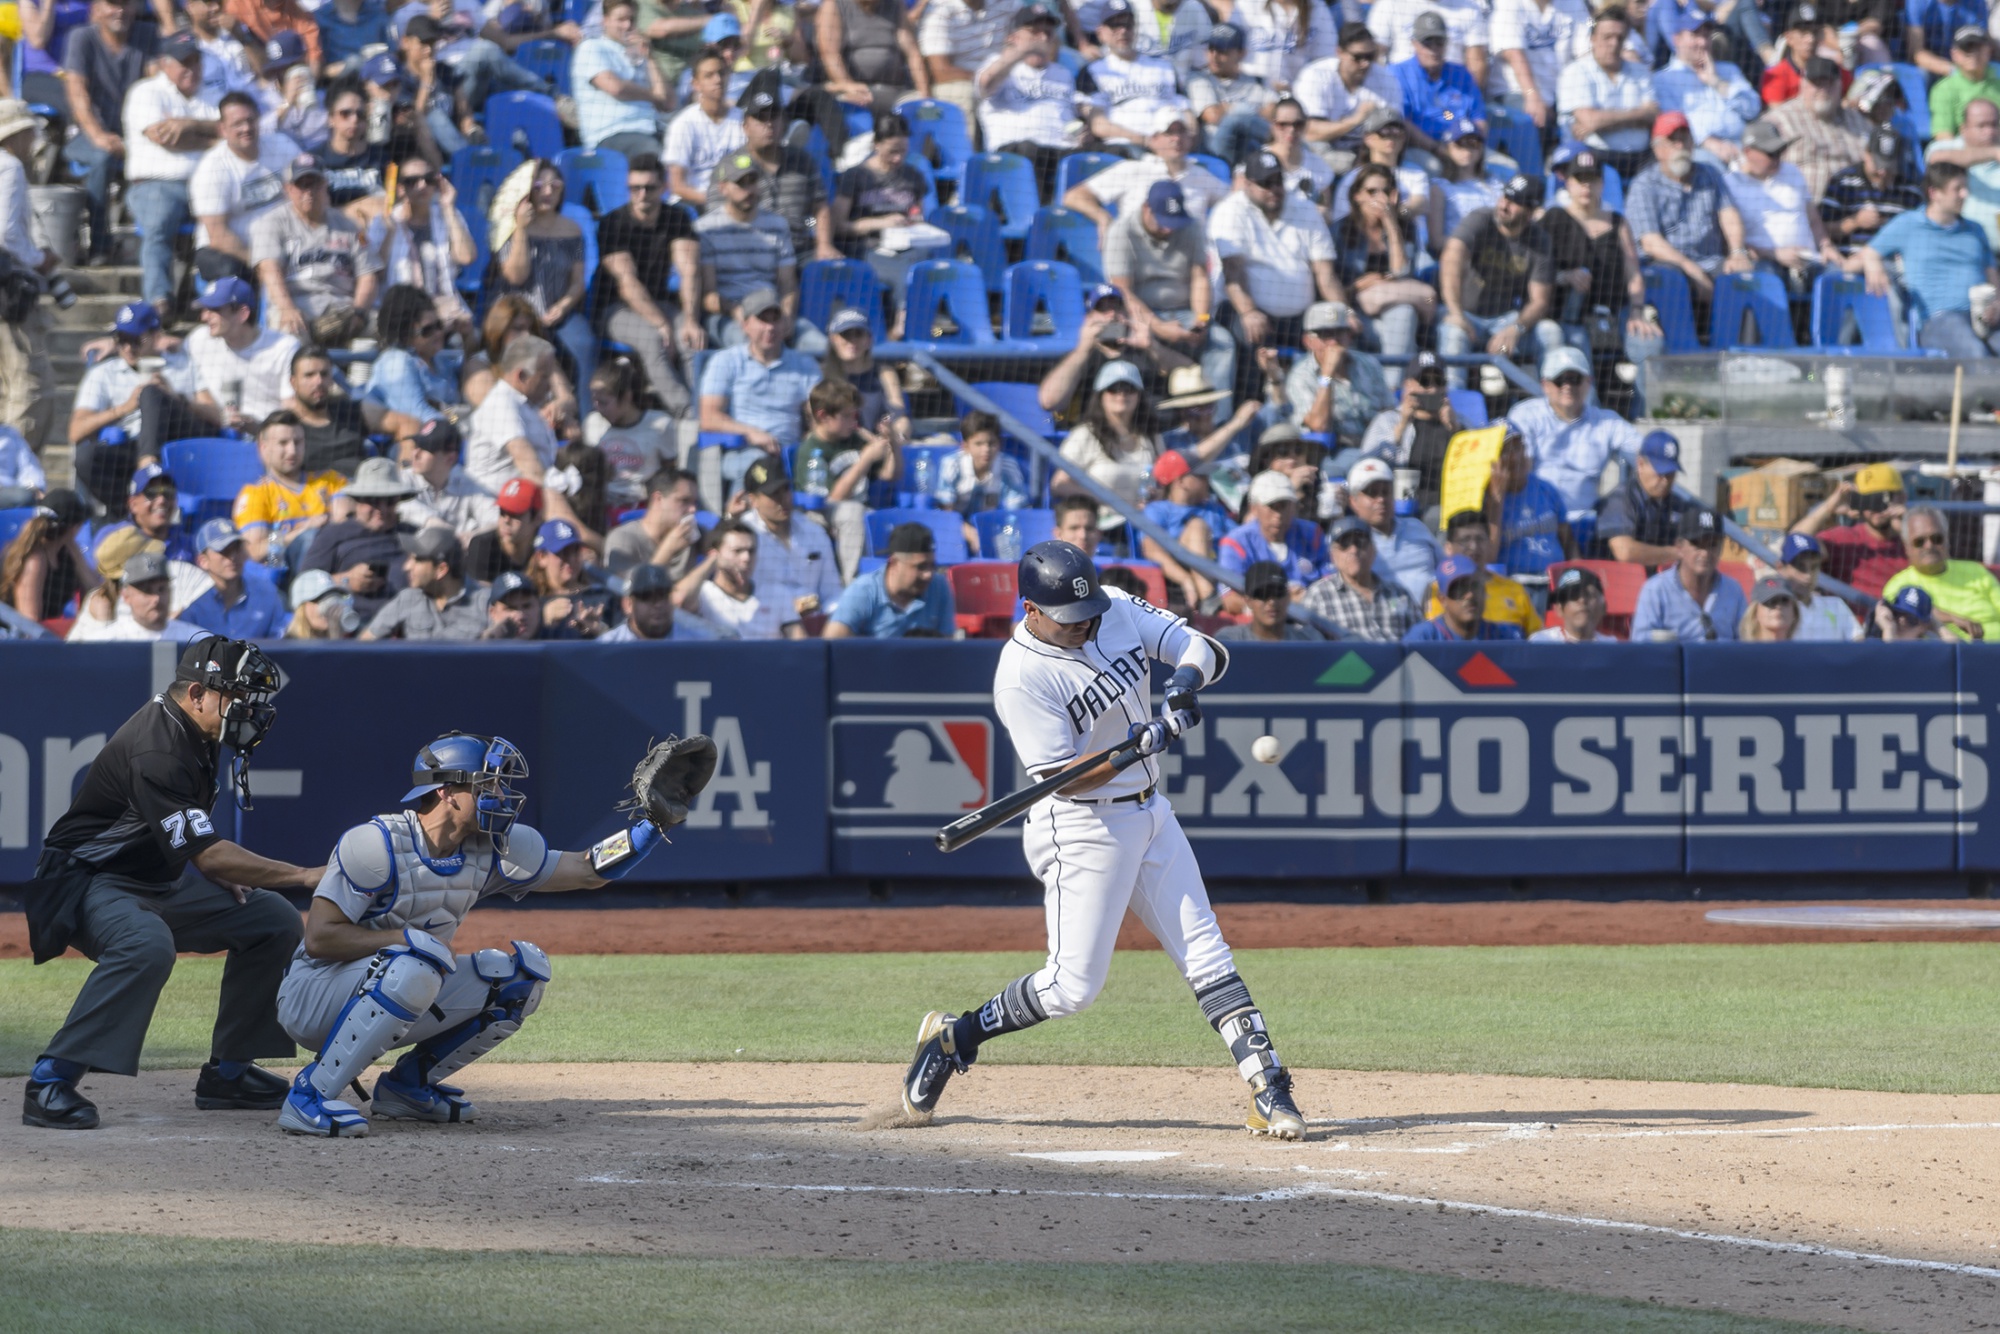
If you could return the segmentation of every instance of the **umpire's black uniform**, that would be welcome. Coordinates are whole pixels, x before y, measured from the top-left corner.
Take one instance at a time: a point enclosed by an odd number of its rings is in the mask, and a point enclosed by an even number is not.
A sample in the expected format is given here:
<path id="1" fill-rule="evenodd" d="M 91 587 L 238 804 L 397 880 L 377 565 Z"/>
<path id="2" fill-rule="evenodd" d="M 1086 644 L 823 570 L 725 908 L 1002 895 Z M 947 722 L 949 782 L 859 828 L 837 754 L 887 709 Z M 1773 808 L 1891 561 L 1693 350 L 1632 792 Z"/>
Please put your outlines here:
<path id="1" fill-rule="evenodd" d="M 96 1110 L 71 1087 L 79 1068 L 134 1076 L 157 1000 L 179 952 L 228 952 L 213 1039 L 213 1062 L 247 1062 L 256 1057 L 292 1057 L 296 1047 L 277 1022 L 275 994 L 302 934 L 300 915 L 282 895 L 251 889 L 246 903 L 203 877 L 189 860 L 220 839 L 210 817 L 218 796 L 218 746 L 170 695 L 162 692 L 127 720 L 96 757 L 73 804 L 50 832 L 29 898 L 30 927 L 38 963 L 72 945 L 96 962 L 62 1027 L 51 1040 L 29 1086 L 25 1119 L 31 1124 L 83 1129 L 97 1124 Z M 218 1080 L 211 1064 L 196 1091 L 199 1106 L 273 1106 L 263 1082 L 283 1083 L 253 1067 L 247 1079 Z"/>

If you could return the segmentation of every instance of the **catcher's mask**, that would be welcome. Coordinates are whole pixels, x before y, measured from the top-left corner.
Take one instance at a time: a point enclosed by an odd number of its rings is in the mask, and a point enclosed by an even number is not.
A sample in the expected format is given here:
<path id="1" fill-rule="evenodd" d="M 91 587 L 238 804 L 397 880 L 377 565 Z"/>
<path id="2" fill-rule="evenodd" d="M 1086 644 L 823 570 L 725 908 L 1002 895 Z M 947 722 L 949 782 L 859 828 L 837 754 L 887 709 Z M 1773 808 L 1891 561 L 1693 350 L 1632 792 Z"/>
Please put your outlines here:
<path id="1" fill-rule="evenodd" d="M 504 849 L 506 834 L 518 817 L 526 795 L 510 785 L 510 780 L 524 780 L 530 773 L 523 754 L 505 738 L 452 732 L 428 744 L 417 754 L 412 773 L 413 788 L 401 799 L 406 804 L 447 785 L 468 785 L 475 791 L 478 827 Z"/>
<path id="2" fill-rule="evenodd" d="M 277 665 L 266 653 L 250 643 L 213 636 L 193 641 L 184 652 L 177 667 L 175 678 L 227 696 L 220 741 L 233 751 L 233 778 L 240 808 L 253 809 L 250 799 L 247 765 L 251 755 L 261 743 L 275 719 L 276 707 L 271 701 L 281 684 Z"/>

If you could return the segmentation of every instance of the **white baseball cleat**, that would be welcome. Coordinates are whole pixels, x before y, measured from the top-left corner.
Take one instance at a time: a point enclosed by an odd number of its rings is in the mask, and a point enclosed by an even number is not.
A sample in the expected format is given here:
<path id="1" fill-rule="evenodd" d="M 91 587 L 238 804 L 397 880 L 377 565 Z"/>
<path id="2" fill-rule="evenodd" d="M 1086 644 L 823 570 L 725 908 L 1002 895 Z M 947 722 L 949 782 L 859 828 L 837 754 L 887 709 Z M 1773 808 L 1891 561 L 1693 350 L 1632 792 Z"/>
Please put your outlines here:
<path id="1" fill-rule="evenodd" d="M 307 1079 L 316 1067 L 316 1063 L 306 1067 L 295 1080 L 280 1110 L 278 1126 L 289 1133 L 330 1138 L 359 1138 L 368 1135 L 369 1123 L 357 1108 L 346 1102 L 324 1097 Z"/>

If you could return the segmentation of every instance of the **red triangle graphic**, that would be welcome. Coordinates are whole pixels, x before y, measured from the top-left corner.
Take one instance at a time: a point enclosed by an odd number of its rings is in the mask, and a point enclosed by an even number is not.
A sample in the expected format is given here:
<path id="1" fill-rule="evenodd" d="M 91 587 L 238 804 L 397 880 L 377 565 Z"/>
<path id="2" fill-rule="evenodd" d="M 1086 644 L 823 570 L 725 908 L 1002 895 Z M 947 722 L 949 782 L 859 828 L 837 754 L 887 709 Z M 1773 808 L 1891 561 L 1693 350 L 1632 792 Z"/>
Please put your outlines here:
<path id="1" fill-rule="evenodd" d="M 1476 652 L 1456 673 L 1467 685 L 1489 687 L 1512 686 L 1517 683 L 1496 664 L 1482 652 Z"/>
<path id="2" fill-rule="evenodd" d="M 947 721 L 943 725 L 948 737 L 963 763 L 981 785 L 981 793 L 978 801 L 966 804 L 964 809 L 974 809 L 986 803 L 990 796 L 990 731 L 985 723 L 976 721 Z"/>

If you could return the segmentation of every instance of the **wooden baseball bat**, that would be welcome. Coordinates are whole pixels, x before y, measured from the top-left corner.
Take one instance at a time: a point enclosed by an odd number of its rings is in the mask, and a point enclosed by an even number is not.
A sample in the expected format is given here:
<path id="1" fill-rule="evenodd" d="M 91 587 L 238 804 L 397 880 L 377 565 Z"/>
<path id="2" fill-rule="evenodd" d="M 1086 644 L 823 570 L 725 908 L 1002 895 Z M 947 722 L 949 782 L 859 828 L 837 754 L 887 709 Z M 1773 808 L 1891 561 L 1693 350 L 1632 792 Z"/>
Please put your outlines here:
<path id="1" fill-rule="evenodd" d="M 968 814 L 941 828 L 935 835 L 935 844 L 941 852 L 951 852 L 1005 824 L 1043 798 L 1074 782 L 1084 773 L 1110 759 L 1115 773 L 1142 759 L 1136 749 L 1140 738 L 1133 737 L 1128 740 Z"/>

